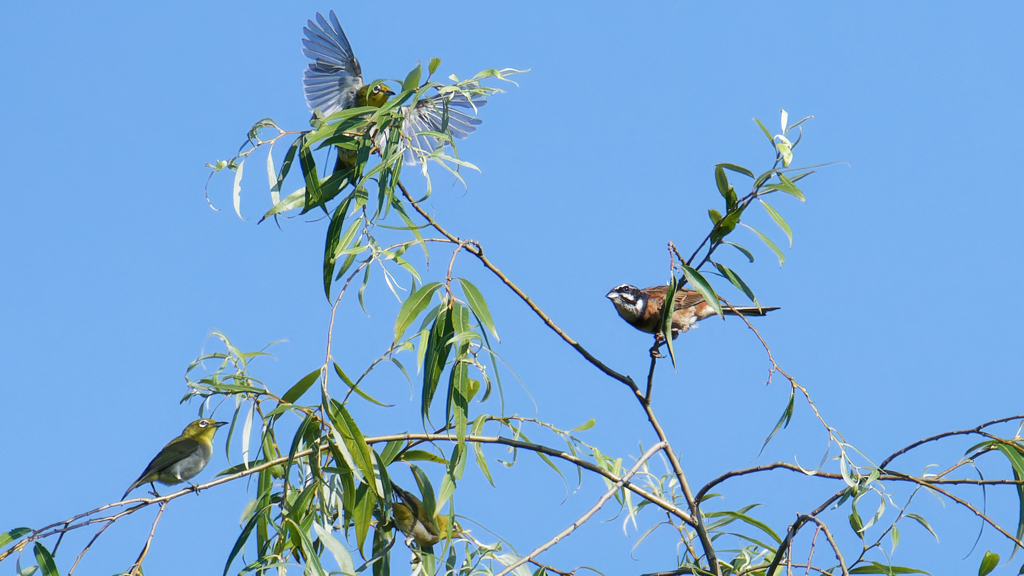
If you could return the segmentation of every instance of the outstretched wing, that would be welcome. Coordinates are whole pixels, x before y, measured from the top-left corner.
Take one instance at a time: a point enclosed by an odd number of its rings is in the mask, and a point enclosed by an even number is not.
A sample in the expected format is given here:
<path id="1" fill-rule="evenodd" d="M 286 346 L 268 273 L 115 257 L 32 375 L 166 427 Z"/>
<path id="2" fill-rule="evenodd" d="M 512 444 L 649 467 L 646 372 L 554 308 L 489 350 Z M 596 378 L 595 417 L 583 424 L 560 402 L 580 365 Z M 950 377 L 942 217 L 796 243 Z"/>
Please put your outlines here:
<path id="1" fill-rule="evenodd" d="M 334 12 L 330 11 L 330 23 L 319 12 L 316 14 L 317 24 L 310 19 L 304 29 L 303 54 L 312 60 L 304 72 L 303 84 L 307 104 L 311 111 L 317 108 L 326 116 L 338 111 L 351 108 L 355 105 L 357 92 L 363 85 L 360 66 L 354 55 L 346 36 Z"/>
<path id="2" fill-rule="evenodd" d="M 478 109 L 486 105 L 485 96 L 475 96 L 471 98 L 461 93 L 437 94 L 437 95 L 419 100 L 414 106 L 404 106 L 401 110 L 404 117 L 402 128 L 404 161 L 406 165 L 415 165 L 419 155 L 429 154 L 446 143 L 432 136 L 420 134 L 425 131 L 447 133 L 456 138 L 463 139 L 475 131 L 482 121 L 476 117 Z M 385 144 L 387 135 L 385 131 L 379 144 Z"/>

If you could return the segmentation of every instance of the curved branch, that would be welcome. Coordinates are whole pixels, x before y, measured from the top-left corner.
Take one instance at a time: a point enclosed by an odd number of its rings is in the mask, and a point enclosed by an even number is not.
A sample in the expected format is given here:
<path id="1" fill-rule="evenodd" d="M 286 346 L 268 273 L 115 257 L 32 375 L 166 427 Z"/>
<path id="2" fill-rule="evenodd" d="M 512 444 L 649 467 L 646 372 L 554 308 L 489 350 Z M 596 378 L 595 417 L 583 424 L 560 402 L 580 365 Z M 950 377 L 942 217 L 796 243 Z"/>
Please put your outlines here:
<path id="1" fill-rule="evenodd" d="M 883 469 L 896 458 L 923 444 L 954 436 L 961 435 L 980 434 L 983 429 L 996 424 L 1003 423 L 1015 420 L 1024 420 L 1024 415 L 1018 415 L 1004 418 L 1002 418 L 990 421 L 971 429 L 947 432 L 928 437 L 913 443 L 895 452 L 885 459 L 878 467 Z"/>

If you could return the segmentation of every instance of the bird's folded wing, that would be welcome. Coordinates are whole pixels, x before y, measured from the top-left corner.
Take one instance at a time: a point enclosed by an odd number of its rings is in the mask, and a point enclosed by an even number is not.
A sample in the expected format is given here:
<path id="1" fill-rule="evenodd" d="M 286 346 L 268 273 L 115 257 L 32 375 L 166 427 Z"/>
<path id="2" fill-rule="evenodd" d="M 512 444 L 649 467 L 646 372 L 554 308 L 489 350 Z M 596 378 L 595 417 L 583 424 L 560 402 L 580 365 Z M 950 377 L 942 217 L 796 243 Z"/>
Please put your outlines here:
<path id="1" fill-rule="evenodd" d="M 148 466 L 142 477 L 148 476 L 150 474 L 162 471 L 200 451 L 200 443 L 196 440 L 189 438 L 182 438 L 173 441 L 163 448 L 160 452 L 151 462 Z"/>

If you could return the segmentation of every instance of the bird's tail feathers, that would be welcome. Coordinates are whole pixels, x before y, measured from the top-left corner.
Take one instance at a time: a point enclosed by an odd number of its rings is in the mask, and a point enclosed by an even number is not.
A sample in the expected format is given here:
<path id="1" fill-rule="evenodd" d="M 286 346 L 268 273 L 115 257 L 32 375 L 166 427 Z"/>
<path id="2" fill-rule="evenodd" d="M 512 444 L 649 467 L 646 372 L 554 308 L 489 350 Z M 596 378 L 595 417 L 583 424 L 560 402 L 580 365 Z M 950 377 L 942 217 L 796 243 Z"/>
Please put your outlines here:
<path id="1" fill-rule="evenodd" d="M 727 315 L 759 316 L 765 316 L 768 312 L 780 309 L 779 307 L 763 307 L 750 306 L 746 307 L 735 307 L 731 308 L 723 307 L 722 312 Z"/>

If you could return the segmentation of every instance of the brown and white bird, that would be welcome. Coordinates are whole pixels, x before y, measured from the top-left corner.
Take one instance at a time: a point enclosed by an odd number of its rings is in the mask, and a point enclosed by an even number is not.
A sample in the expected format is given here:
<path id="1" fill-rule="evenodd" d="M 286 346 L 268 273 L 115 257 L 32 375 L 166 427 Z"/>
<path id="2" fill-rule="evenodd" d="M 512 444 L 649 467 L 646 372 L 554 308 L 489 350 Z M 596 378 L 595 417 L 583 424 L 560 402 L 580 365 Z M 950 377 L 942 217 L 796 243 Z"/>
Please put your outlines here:
<path id="1" fill-rule="evenodd" d="M 612 289 L 606 296 L 612 301 L 618 313 L 625 321 L 638 330 L 649 333 L 655 333 L 659 331 L 662 310 L 667 292 L 667 286 L 657 286 L 641 289 L 624 283 Z M 707 303 L 699 292 L 687 289 L 681 289 L 675 292 L 672 324 L 673 336 L 696 327 L 697 322 L 715 314 L 714 310 Z M 736 310 L 723 308 L 725 314 L 741 314 L 745 316 L 764 316 L 768 312 L 779 309 L 777 307 L 734 307 Z"/>

